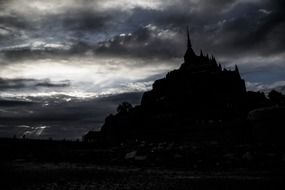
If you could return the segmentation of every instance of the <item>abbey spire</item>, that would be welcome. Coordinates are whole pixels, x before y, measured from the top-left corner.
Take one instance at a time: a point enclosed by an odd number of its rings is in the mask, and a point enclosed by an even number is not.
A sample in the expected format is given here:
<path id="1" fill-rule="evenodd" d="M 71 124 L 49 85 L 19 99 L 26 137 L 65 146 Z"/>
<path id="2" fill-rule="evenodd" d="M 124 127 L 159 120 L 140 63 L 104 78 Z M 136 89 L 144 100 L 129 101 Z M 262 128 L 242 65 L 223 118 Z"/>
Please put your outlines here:
<path id="1" fill-rule="evenodd" d="M 196 55 L 192 48 L 192 45 L 189 32 L 189 28 L 187 26 L 187 48 L 186 52 L 184 56 L 184 61 L 185 63 L 189 63 L 195 59 L 196 57 Z"/>
<path id="2" fill-rule="evenodd" d="M 189 32 L 189 27 L 187 27 L 187 47 L 188 49 L 193 47 L 192 46 L 192 45 Z"/>

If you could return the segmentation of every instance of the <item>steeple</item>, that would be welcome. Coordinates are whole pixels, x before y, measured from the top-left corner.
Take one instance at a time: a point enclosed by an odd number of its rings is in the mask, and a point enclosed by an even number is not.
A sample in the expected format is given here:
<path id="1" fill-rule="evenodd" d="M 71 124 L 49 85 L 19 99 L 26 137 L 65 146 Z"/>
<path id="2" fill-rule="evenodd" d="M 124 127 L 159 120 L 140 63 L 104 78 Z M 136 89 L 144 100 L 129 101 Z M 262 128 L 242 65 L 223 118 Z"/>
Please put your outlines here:
<path id="1" fill-rule="evenodd" d="M 201 49 L 200 52 L 200 57 L 204 57 L 203 51 Z"/>
<path id="2" fill-rule="evenodd" d="M 192 46 L 192 45 L 189 32 L 189 27 L 187 27 L 187 47 L 188 49 L 193 47 Z"/>
<path id="3" fill-rule="evenodd" d="M 241 78 L 239 70 L 237 65 L 235 65 L 235 71 L 238 77 Z"/>
<path id="4" fill-rule="evenodd" d="M 236 64 L 235 65 L 235 71 L 238 72 L 239 72 L 239 70 Z"/>
<path id="5" fill-rule="evenodd" d="M 187 48 L 186 52 L 184 56 L 184 59 L 185 63 L 190 63 L 190 62 L 195 60 L 196 56 L 197 57 L 192 48 L 192 45 L 189 32 L 189 27 L 187 27 Z"/>

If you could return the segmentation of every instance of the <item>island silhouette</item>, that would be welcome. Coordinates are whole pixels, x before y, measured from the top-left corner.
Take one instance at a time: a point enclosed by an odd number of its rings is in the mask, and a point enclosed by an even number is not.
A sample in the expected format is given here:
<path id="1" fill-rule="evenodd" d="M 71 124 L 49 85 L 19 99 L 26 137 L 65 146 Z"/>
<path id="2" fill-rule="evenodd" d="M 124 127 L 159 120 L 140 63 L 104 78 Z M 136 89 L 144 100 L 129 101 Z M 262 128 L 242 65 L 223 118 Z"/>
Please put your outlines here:
<path id="1" fill-rule="evenodd" d="M 285 115 L 284 108 L 285 96 L 274 90 L 269 93 L 268 97 L 262 92 L 254 92 L 246 90 L 245 81 L 242 79 L 237 64 L 232 71 L 220 65 L 214 56 L 205 55 L 201 49 L 199 56 L 193 51 L 189 30 L 187 30 L 187 48 L 184 57 L 184 61 L 179 69 L 171 71 L 163 78 L 155 81 L 152 86 L 152 90 L 145 92 L 142 97 L 141 104 L 134 107 L 129 102 L 124 102 L 118 106 L 116 115 L 111 114 L 107 117 L 100 131 L 90 131 L 83 137 L 83 141 L 88 142 L 101 143 L 107 142 L 112 144 L 137 140 L 158 141 L 207 141 L 234 142 L 265 141 L 277 141 L 281 142 L 285 131 L 281 125 L 285 123 L 283 115 Z"/>

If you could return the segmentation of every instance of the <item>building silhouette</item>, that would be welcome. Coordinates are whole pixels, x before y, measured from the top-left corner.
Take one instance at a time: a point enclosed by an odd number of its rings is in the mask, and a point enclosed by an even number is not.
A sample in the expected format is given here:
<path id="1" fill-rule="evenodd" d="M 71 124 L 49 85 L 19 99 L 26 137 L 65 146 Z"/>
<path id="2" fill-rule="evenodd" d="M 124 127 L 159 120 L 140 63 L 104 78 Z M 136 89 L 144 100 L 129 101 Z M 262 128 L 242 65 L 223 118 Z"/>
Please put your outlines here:
<path id="1" fill-rule="evenodd" d="M 196 54 L 193 49 L 189 33 L 187 29 L 187 48 L 184 57 L 184 63 L 177 69 L 169 72 L 164 78 L 157 80 L 153 83 L 152 90 L 144 93 L 141 101 L 141 105 L 135 106 L 107 117 L 103 126 L 100 132 L 90 132 L 83 138 L 87 142 L 94 141 L 94 139 L 102 139 L 109 142 L 116 142 L 134 140 L 149 140 L 154 141 L 158 140 L 185 141 L 242 141 L 247 140 L 252 136 L 247 117 L 249 112 L 257 108 L 270 105 L 270 103 L 263 93 L 255 92 L 247 92 L 245 82 L 241 77 L 239 70 L 237 66 L 232 70 L 227 69 L 218 64 L 214 56 L 204 55 L 201 49 L 200 55 Z"/>

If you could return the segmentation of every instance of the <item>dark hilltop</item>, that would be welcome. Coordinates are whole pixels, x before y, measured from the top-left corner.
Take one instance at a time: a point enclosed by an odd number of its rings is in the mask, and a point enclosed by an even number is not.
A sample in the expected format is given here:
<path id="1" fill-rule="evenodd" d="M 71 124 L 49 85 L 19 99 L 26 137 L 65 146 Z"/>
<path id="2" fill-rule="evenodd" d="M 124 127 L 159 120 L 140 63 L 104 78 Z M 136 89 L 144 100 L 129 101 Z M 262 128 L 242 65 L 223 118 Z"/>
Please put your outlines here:
<path id="1" fill-rule="evenodd" d="M 90 132 L 83 137 L 84 142 L 104 142 L 113 143 L 124 142 L 134 140 L 142 140 L 159 141 L 163 140 L 172 141 L 212 141 L 235 142 L 246 142 L 254 140 L 268 141 L 282 141 L 282 137 L 277 136 L 285 132 L 281 124 L 284 124 L 285 96 L 274 90 L 269 93 L 268 98 L 263 92 L 252 92 L 246 90 L 245 81 L 242 79 L 237 64 L 233 71 L 222 67 L 216 60 L 215 56 L 204 55 L 203 51 L 198 55 L 193 51 L 189 32 L 187 32 L 187 48 L 184 58 L 184 62 L 179 69 L 169 72 L 165 77 L 154 82 L 152 90 L 144 93 L 140 105 L 134 107 L 126 101 L 118 106 L 118 114 L 108 116 L 100 132 Z M 260 116 L 265 114 L 266 117 Z"/>

